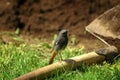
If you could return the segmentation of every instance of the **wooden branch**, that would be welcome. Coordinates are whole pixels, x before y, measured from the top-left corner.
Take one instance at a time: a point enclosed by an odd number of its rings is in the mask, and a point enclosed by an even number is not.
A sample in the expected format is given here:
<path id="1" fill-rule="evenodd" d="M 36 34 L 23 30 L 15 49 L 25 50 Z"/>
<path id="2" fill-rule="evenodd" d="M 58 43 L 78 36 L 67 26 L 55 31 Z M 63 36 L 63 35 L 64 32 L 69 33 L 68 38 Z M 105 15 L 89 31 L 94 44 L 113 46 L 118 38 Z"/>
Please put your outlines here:
<path id="1" fill-rule="evenodd" d="M 14 79 L 15 80 L 40 80 L 44 79 L 48 77 L 52 74 L 54 74 L 54 71 L 58 70 L 63 71 L 65 71 L 67 69 L 75 69 L 75 68 L 80 66 L 82 64 L 89 64 L 101 62 L 105 60 L 106 60 L 106 56 L 103 56 L 106 55 L 110 55 L 112 53 L 116 56 L 117 53 L 118 55 L 117 50 L 115 47 L 111 47 L 116 49 L 108 50 L 112 48 L 110 47 L 107 48 L 107 49 L 109 53 L 106 54 L 104 54 L 104 52 L 103 50 L 103 55 L 100 54 L 96 53 L 96 52 L 91 52 L 87 54 L 85 54 L 71 58 L 63 61 L 54 63 L 50 65 L 43 67 L 34 71 L 28 73 L 19 77 Z M 101 48 L 100 50 L 101 53 Z M 106 53 L 106 50 L 105 52 Z M 98 50 L 97 53 L 98 51 L 99 52 Z"/>

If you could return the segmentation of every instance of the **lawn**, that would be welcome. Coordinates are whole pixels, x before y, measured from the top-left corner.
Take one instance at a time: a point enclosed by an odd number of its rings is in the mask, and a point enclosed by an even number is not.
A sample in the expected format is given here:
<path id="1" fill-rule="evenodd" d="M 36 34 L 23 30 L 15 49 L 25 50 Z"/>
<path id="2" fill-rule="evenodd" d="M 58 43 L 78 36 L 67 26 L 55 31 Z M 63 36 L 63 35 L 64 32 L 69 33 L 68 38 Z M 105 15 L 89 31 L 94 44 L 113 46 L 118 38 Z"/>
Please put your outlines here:
<path id="1" fill-rule="evenodd" d="M 48 63 L 50 56 L 51 55 L 49 51 L 50 51 L 51 45 L 47 44 L 49 43 L 42 42 L 38 44 L 30 44 L 22 43 L 18 45 L 16 45 L 12 43 L 8 43 L 6 44 L 1 42 L 0 45 L 0 80 L 11 80 L 24 74 L 42 67 L 48 65 Z M 102 65 L 94 64 L 89 66 L 87 65 L 83 65 L 80 67 L 72 71 L 66 71 L 62 73 L 56 72 L 55 71 L 55 75 L 50 75 L 52 76 L 48 79 L 45 80 L 120 80 L 120 59 L 118 59 L 112 64 L 110 64 L 105 62 L 104 61 Z M 72 48 L 68 46 L 62 53 L 63 53 L 62 55 L 63 59 L 66 59 L 75 56 L 84 54 L 84 52 L 79 48 Z M 60 61 L 59 60 L 59 56 L 57 56 L 54 62 Z"/>

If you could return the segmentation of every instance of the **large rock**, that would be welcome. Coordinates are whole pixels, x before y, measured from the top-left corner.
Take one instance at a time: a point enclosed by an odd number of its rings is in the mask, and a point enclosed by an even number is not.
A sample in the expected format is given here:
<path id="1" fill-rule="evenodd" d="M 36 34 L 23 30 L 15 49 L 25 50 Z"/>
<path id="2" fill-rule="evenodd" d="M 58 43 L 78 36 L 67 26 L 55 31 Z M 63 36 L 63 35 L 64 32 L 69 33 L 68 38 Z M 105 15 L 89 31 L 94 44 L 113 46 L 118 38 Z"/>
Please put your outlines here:
<path id="1" fill-rule="evenodd" d="M 117 6 L 107 11 L 96 19 L 90 24 L 89 24 L 86 28 L 87 31 L 100 37 L 105 40 L 108 44 L 116 46 L 120 52 L 120 5 Z"/>

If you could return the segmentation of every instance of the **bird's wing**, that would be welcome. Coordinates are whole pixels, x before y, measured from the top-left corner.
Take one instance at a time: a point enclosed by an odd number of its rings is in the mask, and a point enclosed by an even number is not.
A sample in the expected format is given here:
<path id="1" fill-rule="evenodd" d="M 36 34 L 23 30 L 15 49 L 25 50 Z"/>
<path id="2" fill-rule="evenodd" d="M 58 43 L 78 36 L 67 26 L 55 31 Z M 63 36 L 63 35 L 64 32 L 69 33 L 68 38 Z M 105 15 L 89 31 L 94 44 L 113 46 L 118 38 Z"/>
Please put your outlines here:
<path id="1" fill-rule="evenodd" d="M 55 45 L 59 45 L 64 44 L 64 39 L 65 41 L 64 37 L 63 37 L 56 39 L 55 44 Z"/>

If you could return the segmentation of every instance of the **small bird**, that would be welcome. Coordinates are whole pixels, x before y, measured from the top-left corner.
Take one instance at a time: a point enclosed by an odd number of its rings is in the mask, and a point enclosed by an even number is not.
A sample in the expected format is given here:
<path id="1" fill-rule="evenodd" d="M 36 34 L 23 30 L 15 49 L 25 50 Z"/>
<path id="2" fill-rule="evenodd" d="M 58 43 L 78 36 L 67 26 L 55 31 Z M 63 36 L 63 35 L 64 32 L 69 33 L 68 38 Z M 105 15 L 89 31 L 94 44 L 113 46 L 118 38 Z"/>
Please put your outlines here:
<path id="1" fill-rule="evenodd" d="M 52 49 L 52 55 L 50 59 L 49 64 L 52 64 L 55 57 L 58 53 L 59 51 L 65 49 L 68 43 L 68 38 L 67 34 L 68 30 L 64 29 L 60 31 L 58 36 L 55 41 Z"/>

